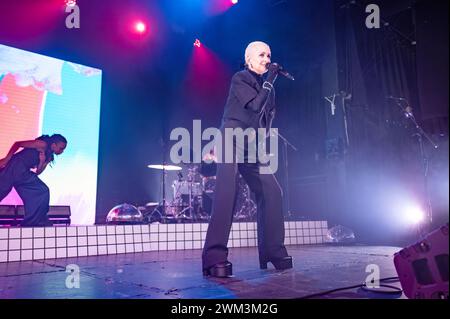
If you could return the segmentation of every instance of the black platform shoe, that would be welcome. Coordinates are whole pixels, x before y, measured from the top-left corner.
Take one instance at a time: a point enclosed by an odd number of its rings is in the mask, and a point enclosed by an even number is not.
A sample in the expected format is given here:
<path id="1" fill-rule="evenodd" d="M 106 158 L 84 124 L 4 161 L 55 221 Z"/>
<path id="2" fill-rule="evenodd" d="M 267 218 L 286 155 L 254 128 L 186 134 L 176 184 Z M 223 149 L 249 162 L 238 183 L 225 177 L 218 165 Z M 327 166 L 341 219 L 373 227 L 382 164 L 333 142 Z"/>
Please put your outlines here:
<path id="1" fill-rule="evenodd" d="M 287 256 L 282 258 L 277 259 L 273 259 L 266 261 L 260 262 L 260 269 L 267 269 L 267 263 L 270 262 L 272 263 L 276 270 L 283 270 L 292 268 L 293 266 L 292 256 Z"/>
<path id="2" fill-rule="evenodd" d="M 204 269 L 203 270 L 203 275 L 206 276 L 210 276 L 222 278 L 232 276 L 232 265 L 231 263 L 227 261 L 228 262 L 224 262 L 216 264 L 208 268 Z"/>

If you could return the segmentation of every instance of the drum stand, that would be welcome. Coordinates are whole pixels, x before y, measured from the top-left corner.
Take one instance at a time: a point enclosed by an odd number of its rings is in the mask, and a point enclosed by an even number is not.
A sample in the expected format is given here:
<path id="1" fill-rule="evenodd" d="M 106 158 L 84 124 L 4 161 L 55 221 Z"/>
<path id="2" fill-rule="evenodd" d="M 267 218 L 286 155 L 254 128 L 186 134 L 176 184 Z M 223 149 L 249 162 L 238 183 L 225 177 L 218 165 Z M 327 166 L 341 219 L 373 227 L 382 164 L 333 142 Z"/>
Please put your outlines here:
<path id="1" fill-rule="evenodd" d="M 163 220 L 166 216 L 166 206 L 165 189 L 166 167 L 166 145 L 165 141 L 161 138 L 162 148 L 163 149 L 162 156 L 162 163 L 163 161 L 162 170 L 162 203 L 162 208 L 160 204 L 150 213 L 148 217 L 146 217 L 150 223 L 154 221 L 157 221 L 162 222 Z"/>
<path id="2" fill-rule="evenodd" d="M 166 202 L 165 182 L 166 176 L 165 163 L 163 163 L 162 176 L 162 204 L 155 208 L 149 216 L 149 222 L 155 221 L 159 221 L 161 222 L 165 219 L 167 219 L 166 208 L 167 205 Z"/>
<path id="3" fill-rule="evenodd" d="M 190 169 L 186 180 L 188 187 L 188 206 L 182 209 L 180 213 L 176 215 L 175 219 L 182 221 L 185 220 L 208 220 L 201 212 L 202 208 L 199 202 L 194 202 L 200 198 L 201 202 L 201 195 L 198 195 L 198 190 L 196 187 L 194 193 L 194 188 L 197 184 L 195 178 L 197 172 L 195 168 L 194 169 Z M 180 194 L 174 196 L 179 198 Z M 183 203 L 182 198 L 179 202 Z"/>
<path id="4" fill-rule="evenodd" d="M 184 220 L 189 219 L 193 219 L 193 213 L 192 198 L 193 200 L 192 191 L 192 181 L 189 181 L 188 179 L 189 190 L 189 194 L 188 207 L 184 208 L 176 217 L 176 219 L 180 219 Z M 189 215 L 184 214 L 188 211 L 189 213 Z"/>
<path id="5" fill-rule="evenodd" d="M 233 220 L 237 222 L 242 221 L 251 221 L 255 215 L 257 210 L 256 204 L 254 202 L 251 198 L 251 192 L 248 185 L 239 173 L 236 178 L 236 187 L 235 202 L 233 214 Z"/>

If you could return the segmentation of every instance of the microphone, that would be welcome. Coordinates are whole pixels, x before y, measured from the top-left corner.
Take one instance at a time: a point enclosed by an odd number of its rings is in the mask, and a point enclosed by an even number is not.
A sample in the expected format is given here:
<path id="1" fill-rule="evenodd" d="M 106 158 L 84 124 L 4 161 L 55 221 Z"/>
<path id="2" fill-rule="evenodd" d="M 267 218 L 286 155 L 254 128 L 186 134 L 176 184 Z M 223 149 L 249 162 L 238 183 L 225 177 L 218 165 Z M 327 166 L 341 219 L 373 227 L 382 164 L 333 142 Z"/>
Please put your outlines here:
<path id="1" fill-rule="evenodd" d="M 388 96 L 386 98 L 388 99 L 399 100 L 402 101 L 407 99 L 400 97 Z"/>
<path id="2" fill-rule="evenodd" d="M 411 106 L 409 106 L 406 98 L 390 96 L 388 96 L 385 98 L 390 99 L 397 101 L 406 101 L 406 107 L 403 107 L 403 106 L 399 104 L 400 107 L 402 111 L 407 118 L 411 118 L 414 117 L 413 110 Z"/>
<path id="3" fill-rule="evenodd" d="M 285 70 L 284 70 L 282 66 L 276 63 L 268 63 L 266 66 L 267 68 L 272 64 L 279 67 L 278 73 L 282 75 L 288 79 L 294 81 L 295 79 L 290 73 Z"/>
<path id="4" fill-rule="evenodd" d="M 412 118 L 414 115 L 413 116 L 413 111 L 412 107 L 408 106 L 403 110 L 403 111 L 406 117 L 408 118 Z"/>

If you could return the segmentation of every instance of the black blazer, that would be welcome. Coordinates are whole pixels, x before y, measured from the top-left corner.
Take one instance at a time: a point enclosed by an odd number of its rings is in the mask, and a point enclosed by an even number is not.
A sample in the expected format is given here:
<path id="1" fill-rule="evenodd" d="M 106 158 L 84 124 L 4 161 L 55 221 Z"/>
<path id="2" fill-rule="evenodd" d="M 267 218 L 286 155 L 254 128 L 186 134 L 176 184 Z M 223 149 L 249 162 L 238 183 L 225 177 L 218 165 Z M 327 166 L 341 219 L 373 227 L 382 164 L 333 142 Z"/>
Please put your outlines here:
<path id="1" fill-rule="evenodd" d="M 223 122 L 230 120 L 236 120 L 243 123 L 244 128 L 251 127 L 256 129 L 260 127 L 270 128 L 272 122 L 275 115 L 275 99 L 274 88 L 271 92 L 262 88 L 263 78 L 247 69 L 234 73 L 231 84 L 227 101 L 224 109 Z"/>

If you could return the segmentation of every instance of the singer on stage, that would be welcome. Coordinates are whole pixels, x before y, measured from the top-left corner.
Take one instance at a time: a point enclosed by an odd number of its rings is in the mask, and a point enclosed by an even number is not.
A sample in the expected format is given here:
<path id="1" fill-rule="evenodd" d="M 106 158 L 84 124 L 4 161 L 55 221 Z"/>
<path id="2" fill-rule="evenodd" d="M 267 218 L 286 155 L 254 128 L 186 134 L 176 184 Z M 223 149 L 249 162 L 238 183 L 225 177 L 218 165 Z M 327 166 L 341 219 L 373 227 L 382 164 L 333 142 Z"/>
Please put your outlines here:
<path id="1" fill-rule="evenodd" d="M 41 136 L 34 140 L 22 141 L 18 141 L 13 144 L 6 157 L 0 160 L 0 201 L 7 196 L 12 189 L 14 187 L 23 201 L 25 212 L 25 216 L 21 225 L 22 227 L 37 226 L 49 226 L 47 214 L 49 210 L 49 202 L 50 196 L 48 186 L 37 176 L 44 171 L 48 164 L 53 162 L 54 158 L 54 154 L 58 155 L 62 154 L 67 145 L 67 139 L 58 133 L 51 136 L 45 135 Z M 24 148 L 21 151 L 17 152 L 20 148 Z M 35 168 L 35 172 L 30 170 Z"/>
<path id="2" fill-rule="evenodd" d="M 233 217 L 233 209 L 236 193 L 236 178 L 239 172 L 255 194 L 257 203 L 257 221 L 259 261 L 261 269 L 266 269 L 269 262 L 278 270 L 292 268 L 292 257 L 288 255 L 284 242 L 285 234 L 282 207 L 282 192 L 274 174 L 259 174 L 260 162 L 252 163 L 248 162 L 218 163 L 217 168 L 216 191 L 212 214 L 202 254 L 204 276 L 227 277 L 232 275 L 232 265 L 228 260 L 228 250 L 227 245 Z M 237 147 L 235 141 L 225 141 L 224 128 L 240 128 L 244 130 L 248 128 L 270 128 L 275 112 L 275 97 L 274 84 L 281 69 L 279 65 L 271 63 L 271 51 L 268 45 L 259 41 L 249 43 L 245 51 L 245 69 L 235 74 L 232 79 L 229 94 L 224 111 L 221 129 L 224 147 L 226 143 L 233 143 L 233 148 Z"/>

